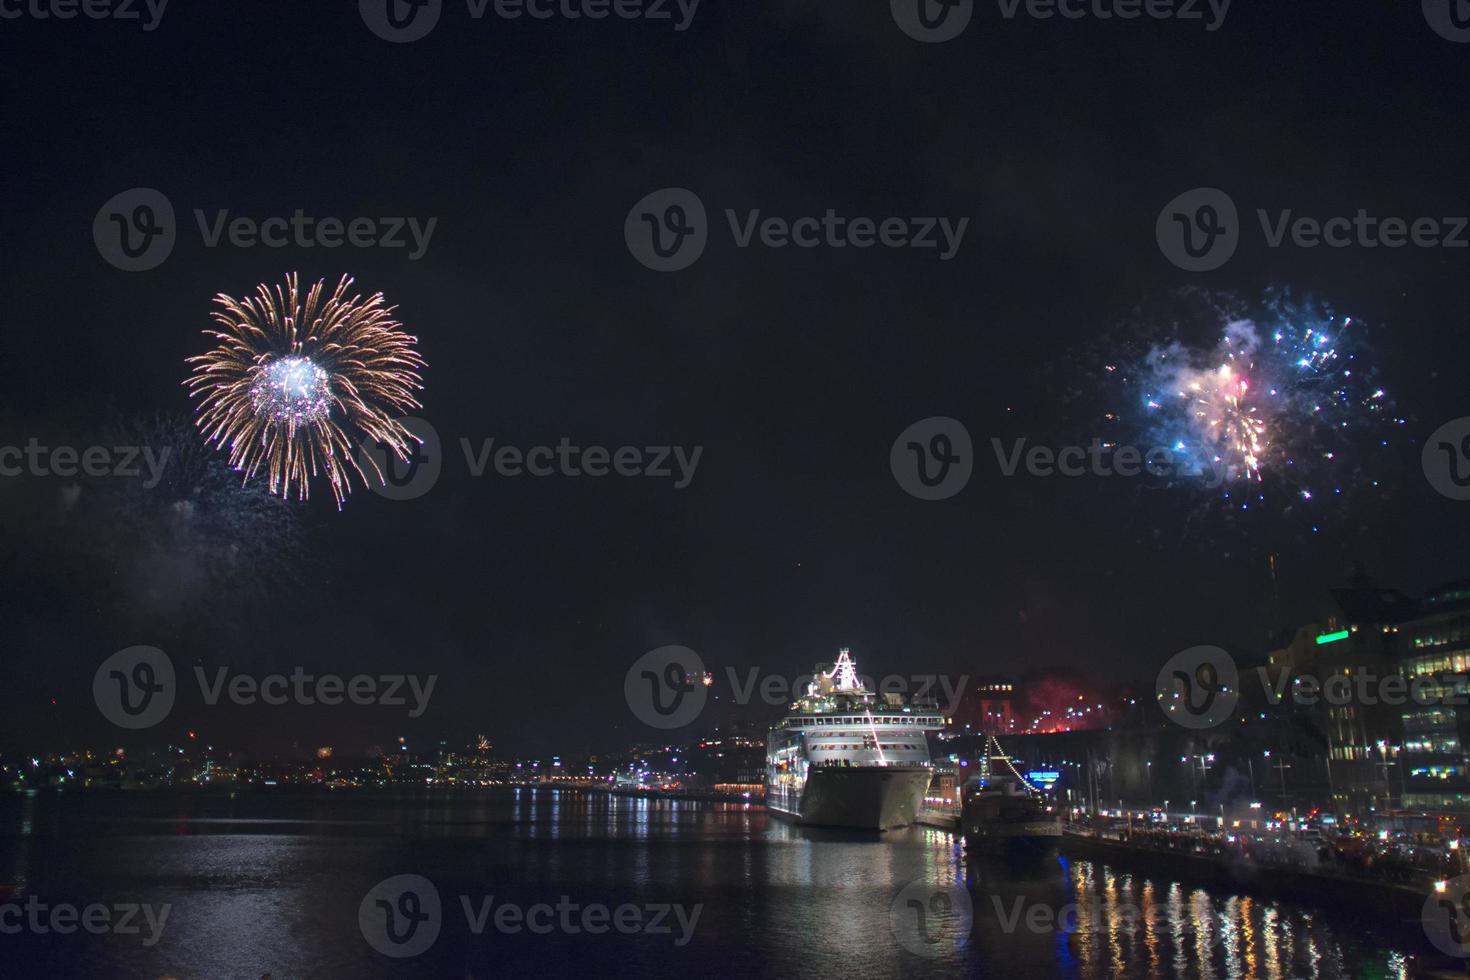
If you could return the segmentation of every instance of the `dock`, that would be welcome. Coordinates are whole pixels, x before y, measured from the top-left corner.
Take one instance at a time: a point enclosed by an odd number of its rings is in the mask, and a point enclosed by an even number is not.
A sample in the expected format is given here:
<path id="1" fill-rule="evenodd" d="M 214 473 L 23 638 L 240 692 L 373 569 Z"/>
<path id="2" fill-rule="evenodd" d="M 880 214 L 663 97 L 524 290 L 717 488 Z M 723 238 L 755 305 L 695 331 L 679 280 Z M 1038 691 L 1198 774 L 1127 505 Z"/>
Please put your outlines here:
<path id="1" fill-rule="evenodd" d="M 1190 876 L 1236 887 L 1246 887 L 1267 891 L 1303 892 L 1316 896 L 1349 894 L 1418 910 L 1424 899 L 1435 890 L 1431 875 L 1419 874 L 1395 880 L 1384 876 L 1343 873 L 1327 867 L 1304 862 L 1291 864 L 1253 860 L 1238 855 L 1160 847 L 1064 825 L 1061 841 L 1062 851 L 1075 857 L 1086 857 Z"/>
<path id="2" fill-rule="evenodd" d="M 949 808 L 936 808 L 924 806 L 920 808 L 916 818 L 917 824 L 953 832 L 959 832 L 961 828 L 960 815 Z"/>

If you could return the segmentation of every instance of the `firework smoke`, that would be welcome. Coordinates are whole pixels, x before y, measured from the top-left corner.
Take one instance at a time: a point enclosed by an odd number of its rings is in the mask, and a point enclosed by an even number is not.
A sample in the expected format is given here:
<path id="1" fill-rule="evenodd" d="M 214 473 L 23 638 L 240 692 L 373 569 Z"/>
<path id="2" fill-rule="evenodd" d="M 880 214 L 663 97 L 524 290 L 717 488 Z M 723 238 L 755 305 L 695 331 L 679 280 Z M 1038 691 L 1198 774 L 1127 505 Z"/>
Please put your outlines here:
<path id="1" fill-rule="evenodd" d="M 247 481 L 264 467 L 271 493 L 307 499 L 312 478 L 324 475 L 340 508 L 351 489 L 350 476 L 354 471 L 365 486 L 370 479 L 358 463 L 357 440 L 365 437 L 386 446 L 405 461 L 412 434 L 393 416 L 421 407 L 415 393 L 421 390 L 424 362 L 415 349 L 417 338 L 404 332 L 380 292 L 366 298 L 345 295 L 353 281 L 345 275 L 324 302 L 322 279 L 302 298 L 295 273 L 286 276 L 285 287 L 258 285 L 254 295 L 238 300 L 220 293 L 215 300 L 220 309 L 211 314 L 220 328 L 203 331 L 219 343 L 210 353 L 187 359 L 193 370 L 185 383 L 198 399 L 196 424 L 206 440 L 219 449 L 228 444 L 230 465 Z M 380 484 L 384 478 L 370 456 L 363 455 Z"/>
<path id="2" fill-rule="evenodd" d="M 12 572 L 2 580 L 7 594 L 44 596 L 72 622 L 99 615 L 106 622 L 188 625 L 232 623 L 289 597 L 312 561 L 303 511 L 258 485 L 243 488 L 222 457 L 201 443 L 187 415 L 170 413 L 147 418 L 112 419 L 99 431 L 87 433 L 81 439 L 105 446 L 143 447 L 165 462 L 156 486 L 147 477 L 79 476 L 73 480 L 4 481 L 0 513 L 1 563 Z M 60 605 L 75 600 L 76 609 Z"/>

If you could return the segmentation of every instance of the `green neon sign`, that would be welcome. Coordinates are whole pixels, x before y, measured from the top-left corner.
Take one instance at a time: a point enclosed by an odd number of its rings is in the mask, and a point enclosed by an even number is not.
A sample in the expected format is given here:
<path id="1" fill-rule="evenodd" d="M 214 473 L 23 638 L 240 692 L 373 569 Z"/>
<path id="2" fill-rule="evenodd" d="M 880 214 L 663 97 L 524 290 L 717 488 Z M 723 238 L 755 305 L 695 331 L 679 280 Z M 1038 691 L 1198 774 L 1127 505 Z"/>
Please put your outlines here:
<path id="1" fill-rule="evenodd" d="M 1350 634 L 1350 630 L 1340 630 L 1335 632 L 1322 634 L 1318 635 L 1315 639 L 1316 644 L 1322 645 L 1340 641 L 1349 638 Z"/>

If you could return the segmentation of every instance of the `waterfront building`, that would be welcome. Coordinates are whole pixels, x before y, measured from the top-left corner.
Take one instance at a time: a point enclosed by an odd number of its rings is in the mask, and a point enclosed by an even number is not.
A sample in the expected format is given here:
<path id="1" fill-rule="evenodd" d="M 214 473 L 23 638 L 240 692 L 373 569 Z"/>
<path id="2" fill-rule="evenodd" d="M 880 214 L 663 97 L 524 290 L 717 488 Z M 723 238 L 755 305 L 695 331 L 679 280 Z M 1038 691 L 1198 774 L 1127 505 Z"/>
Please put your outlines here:
<path id="1" fill-rule="evenodd" d="M 1013 680 L 1001 676 L 972 680 L 960 695 L 946 727 L 955 734 L 1007 734 L 1017 731 L 1017 686 Z"/>
<path id="2" fill-rule="evenodd" d="M 1269 652 L 1267 671 L 1272 696 L 1281 695 L 1277 711 L 1298 736 L 1275 750 L 1294 759 L 1289 764 L 1299 768 L 1296 782 L 1301 787 L 1313 782 L 1319 758 L 1327 796 L 1334 812 L 1361 816 L 1393 806 L 1402 789 L 1392 770 L 1402 742 L 1401 708 L 1383 695 L 1398 681 L 1397 655 L 1400 624 L 1412 611 L 1412 603 L 1399 591 L 1367 587 L 1331 590 L 1338 613 L 1296 629 L 1289 642 Z"/>
<path id="3" fill-rule="evenodd" d="M 1424 598 L 1413 617 L 1401 625 L 1399 635 L 1400 668 L 1415 695 L 1402 712 L 1403 730 L 1404 802 L 1410 808 L 1470 810 L 1470 710 L 1470 609 L 1470 582 L 1458 582 L 1439 587 Z"/>

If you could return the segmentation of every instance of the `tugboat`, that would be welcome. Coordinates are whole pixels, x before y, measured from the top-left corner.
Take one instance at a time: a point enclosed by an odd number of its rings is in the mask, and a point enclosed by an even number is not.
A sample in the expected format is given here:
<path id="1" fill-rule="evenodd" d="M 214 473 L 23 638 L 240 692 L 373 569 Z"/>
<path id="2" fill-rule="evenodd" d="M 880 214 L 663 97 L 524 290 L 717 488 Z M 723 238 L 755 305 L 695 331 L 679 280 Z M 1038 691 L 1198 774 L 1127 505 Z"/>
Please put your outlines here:
<path id="1" fill-rule="evenodd" d="M 844 648 L 830 671 L 818 671 L 806 692 L 769 732 L 765 805 L 769 812 L 805 825 L 883 831 L 913 824 L 933 773 L 926 735 L 944 725 L 937 706 L 911 702 L 895 694 L 880 695 L 864 688 L 848 649 Z"/>
<path id="2" fill-rule="evenodd" d="M 987 750 L 978 775 L 966 783 L 961 794 L 962 808 L 961 825 L 967 849 L 976 852 L 1011 854 L 1044 851 L 1058 843 L 1062 835 L 1060 822 L 1055 814 L 1047 812 L 1045 795 L 1018 773 L 992 734 L 987 740 Z"/>

